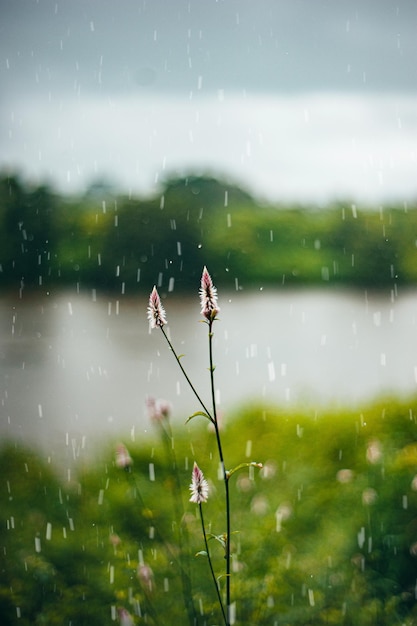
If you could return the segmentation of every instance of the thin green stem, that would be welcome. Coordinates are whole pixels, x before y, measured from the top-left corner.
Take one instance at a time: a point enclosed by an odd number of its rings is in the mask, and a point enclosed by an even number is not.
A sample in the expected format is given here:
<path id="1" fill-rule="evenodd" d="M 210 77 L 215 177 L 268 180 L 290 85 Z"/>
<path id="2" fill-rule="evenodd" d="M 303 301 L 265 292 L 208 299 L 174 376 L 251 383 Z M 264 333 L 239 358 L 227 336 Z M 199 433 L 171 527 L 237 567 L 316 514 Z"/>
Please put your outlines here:
<path id="1" fill-rule="evenodd" d="M 225 488 L 226 523 L 225 557 L 226 561 L 226 602 L 227 614 L 226 625 L 229 626 L 230 622 L 230 611 L 231 603 L 230 582 L 231 572 L 230 565 L 231 561 L 230 554 L 230 537 L 231 533 L 230 510 L 229 482 L 225 465 L 217 416 L 214 380 L 213 347 L 213 337 L 212 326 L 214 320 L 209 320 L 209 362 L 212 402 L 213 410 L 214 424 L 218 450 Z"/>
<path id="2" fill-rule="evenodd" d="M 204 403 L 191 381 L 182 365 L 180 358 L 177 354 L 163 327 L 160 326 L 162 332 L 169 346 L 169 347 L 175 358 L 186 380 L 201 406 L 209 418 L 210 420 L 214 422 L 214 420 L 209 411 L 206 407 Z"/>
<path id="3" fill-rule="evenodd" d="M 199 502 L 199 508 L 203 534 L 205 547 L 209 564 L 210 569 L 213 580 L 214 585 L 216 589 L 218 599 L 226 626 L 228 626 L 228 621 L 226 615 L 221 597 L 219 586 L 217 581 L 215 575 L 210 554 L 206 532 L 205 527 L 203 513 L 202 504 L 203 503 Z"/>
<path id="4" fill-rule="evenodd" d="M 226 564 L 226 609 L 225 622 L 226 626 L 230 626 L 231 597 L 230 588 L 231 563 L 230 544 L 231 527 L 230 516 L 230 507 L 229 484 L 227 472 L 225 466 L 220 434 L 217 416 L 217 412 L 215 396 L 213 356 L 212 334 L 212 327 L 214 319 L 208 320 L 209 332 L 209 360 L 210 380 L 212 404 L 212 414 L 207 408 L 191 381 L 182 364 L 171 342 L 162 325 L 160 328 L 179 367 L 192 391 L 206 414 L 214 425 L 219 456 L 225 488 L 226 522 L 225 556 Z M 219 595 L 219 601 L 224 615 L 224 608 Z M 219 594 L 217 582 L 214 577 L 216 588 Z"/>

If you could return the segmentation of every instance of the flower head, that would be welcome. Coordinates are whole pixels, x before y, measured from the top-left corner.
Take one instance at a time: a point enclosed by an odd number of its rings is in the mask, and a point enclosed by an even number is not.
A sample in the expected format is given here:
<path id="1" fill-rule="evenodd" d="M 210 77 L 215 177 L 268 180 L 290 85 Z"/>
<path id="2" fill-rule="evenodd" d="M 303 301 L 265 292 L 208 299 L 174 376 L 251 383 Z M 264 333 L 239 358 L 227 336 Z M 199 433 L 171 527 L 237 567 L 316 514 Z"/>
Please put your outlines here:
<path id="1" fill-rule="evenodd" d="M 133 463 L 133 461 L 126 447 L 123 443 L 117 444 L 116 452 L 116 456 L 115 463 L 116 461 L 116 466 L 123 469 L 128 470 Z"/>
<path id="2" fill-rule="evenodd" d="M 123 607 L 119 607 L 118 610 L 119 622 L 121 626 L 134 626 L 134 622 L 132 617 L 130 613 Z"/>
<path id="3" fill-rule="evenodd" d="M 154 575 L 152 570 L 147 564 L 141 563 L 143 564 L 139 564 L 137 571 L 137 575 L 140 582 L 145 591 L 152 592 L 154 584 Z"/>
<path id="4" fill-rule="evenodd" d="M 156 399 L 150 396 L 151 397 L 147 397 L 146 402 L 149 418 L 156 423 L 160 423 L 169 420 L 172 408 L 171 404 L 167 401 L 163 399 Z"/>
<path id="5" fill-rule="evenodd" d="M 220 309 L 217 302 L 217 290 L 213 283 L 210 275 L 206 267 L 204 267 L 201 279 L 200 295 L 201 309 L 201 313 L 206 319 L 210 321 L 214 320 Z"/>
<path id="6" fill-rule="evenodd" d="M 150 323 L 150 328 L 162 327 L 163 325 L 167 324 L 166 315 L 165 311 L 160 299 L 156 286 L 154 286 L 151 293 L 149 298 L 148 313 L 148 319 Z"/>
<path id="7" fill-rule="evenodd" d="M 192 473 L 192 481 L 190 485 L 191 496 L 190 501 L 194 503 L 199 504 L 207 501 L 208 498 L 209 488 L 207 480 L 204 477 L 203 472 L 199 469 L 198 465 L 194 462 Z"/>

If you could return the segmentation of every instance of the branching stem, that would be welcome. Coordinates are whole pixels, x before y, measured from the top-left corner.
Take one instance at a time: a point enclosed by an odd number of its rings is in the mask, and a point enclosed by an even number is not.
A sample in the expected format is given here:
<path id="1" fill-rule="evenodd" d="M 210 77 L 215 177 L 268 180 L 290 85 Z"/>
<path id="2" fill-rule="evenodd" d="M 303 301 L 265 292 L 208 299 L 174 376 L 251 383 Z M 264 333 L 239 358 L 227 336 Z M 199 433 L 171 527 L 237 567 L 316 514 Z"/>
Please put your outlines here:
<path id="1" fill-rule="evenodd" d="M 229 482 L 225 466 L 221 440 L 217 416 L 217 412 L 215 395 L 214 376 L 213 349 L 213 336 L 212 327 L 214 319 L 209 321 L 209 361 L 212 401 L 214 425 L 219 456 L 222 471 L 225 490 L 226 522 L 225 556 L 226 562 L 226 602 L 227 614 L 226 625 L 229 626 L 230 622 L 230 561 L 230 537 L 231 533 L 230 512 Z"/>
<path id="2" fill-rule="evenodd" d="M 212 577 L 216 590 L 218 599 L 221 609 L 224 621 L 227 626 L 228 626 L 228 622 L 221 597 L 218 583 L 216 579 L 209 550 L 207 537 L 205 527 L 203 513 L 202 504 L 200 501 L 199 506 L 200 516 L 206 552 Z"/>

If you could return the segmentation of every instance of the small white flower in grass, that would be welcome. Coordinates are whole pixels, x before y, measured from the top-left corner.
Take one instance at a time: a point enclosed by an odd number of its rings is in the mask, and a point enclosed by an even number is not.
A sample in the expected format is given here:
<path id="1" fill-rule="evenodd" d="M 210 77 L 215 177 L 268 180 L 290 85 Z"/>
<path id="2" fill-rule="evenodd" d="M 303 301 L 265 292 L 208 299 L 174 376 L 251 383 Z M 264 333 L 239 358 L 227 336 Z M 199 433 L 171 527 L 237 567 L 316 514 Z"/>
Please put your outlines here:
<path id="1" fill-rule="evenodd" d="M 373 505 L 376 501 L 378 497 L 378 495 L 375 489 L 371 488 L 368 488 L 363 491 L 362 496 L 362 501 L 363 505 L 368 506 L 369 506 Z"/>
<path id="2" fill-rule="evenodd" d="M 154 286 L 151 293 L 149 298 L 148 313 L 148 319 L 150 323 L 150 328 L 153 329 L 157 327 L 161 327 L 167 323 L 165 311 L 160 299 L 156 286 Z"/>
<path id="3" fill-rule="evenodd" d="M 191 493 L 190 502 L 198 504 L 205 502 L 207 502 L 209 491 L 209 486 L 207 481 L 204 477 L 203 472 L 199 469 L 198 465 L 194 462 L 192 473 L 192 481 L 190 485 L 190 489 Z"/>
<path id="4" fill-rule="evenodd" d="M 345 484 L 349 483 L 353 480 L 354 476 L 354 472 L 352 470 L 344 468 L 338 471 L 336 477 L 339 483 Z"/>
<path id="5" fill-rule="evenodd" d="M 383 451 L 381 443 L 377 440 L 371 440 L 368 444 L 366 452 L 366 457 L 368 462 L 372 464 L 376 464 L 382 461 Z"/>
<path id="6" fill-rule="evenodd" d="M 217 290 L 213 283 L 210 275 L 206 267 L 204 267 L 201 279 L 200 295 L 201 309 L 201 313 L 207 320 L 211 321 L 215 319 L 220 309 L 217 302 Z"/>

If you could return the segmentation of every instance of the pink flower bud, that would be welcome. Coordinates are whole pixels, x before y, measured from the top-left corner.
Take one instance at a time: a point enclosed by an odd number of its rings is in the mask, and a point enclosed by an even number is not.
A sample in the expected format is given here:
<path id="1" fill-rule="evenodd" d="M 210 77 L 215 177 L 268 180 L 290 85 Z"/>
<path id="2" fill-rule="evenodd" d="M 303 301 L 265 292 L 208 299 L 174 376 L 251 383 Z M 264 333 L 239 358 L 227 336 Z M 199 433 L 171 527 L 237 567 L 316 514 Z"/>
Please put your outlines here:
<path id="1" fill-rule="evenodd" d="M 133 461 L 125 445 L 121 443 L 117 445 L 116 450 L 116 457 L 115 461 L 117 467 L 124 469 L 129 469 L 133 462 Z"/>
<path id="2" fill-rule="evenodd" d="M 171 412 L 172 408 L 171 404 L 167 401 L 162 399 L 156 399 L 152 397 L 148 397 L 146 400 L 146 405 L 148 410 L 148 414 L 151 421 L 158 422 L 162 422 L 169 419 Z"/>
<path id="3" fill-rule="evenodd" d="M 201 309 L 201 313 L 207 320 L 212 321 L 216 318 L 216 316 L 220 309 L 217 302 L 217 290 L 213 283 L 210 275 L 206 267 L 204 267 L 201 279 L 200 295 Z"/>
<path id="4" fill-rule="evenodd" d="M 192 474 L 192 481 L 190 485 L 191 496 L 190 501 L 191 502 L 198 504 L 205 502 L 207 502 L 209 492 L 209 488 L 207 480 L 204 477 L 203 473 L 200 469 L 196 463 L 194 463 Z"/>
<path id="5" fill-rule="evenodd" d="M 137 575 L 140 582 L 145 591 L 152 592 L 154 583 L 154 575 L 152 570 L 149 566 L 145 564 L 138 565 Z"/>
<path id="6" fill-rule="evenodd" d="M 161 327 L 167 323 L 165 311 L 160 299 L 156 286 L 154 286 L 149 298 L 148 311 L 148 319 L 150 323 L 150 328 L 152 329 L 157 327 Z"/>
<path id="7" fill-rule="evenodd" d="M 134 622 L 132 617 L 130 613 L 123 607 L 119 607 L 118 610 L 118 614 L 119 622 L 121 626 L 134 626 Z"/>

